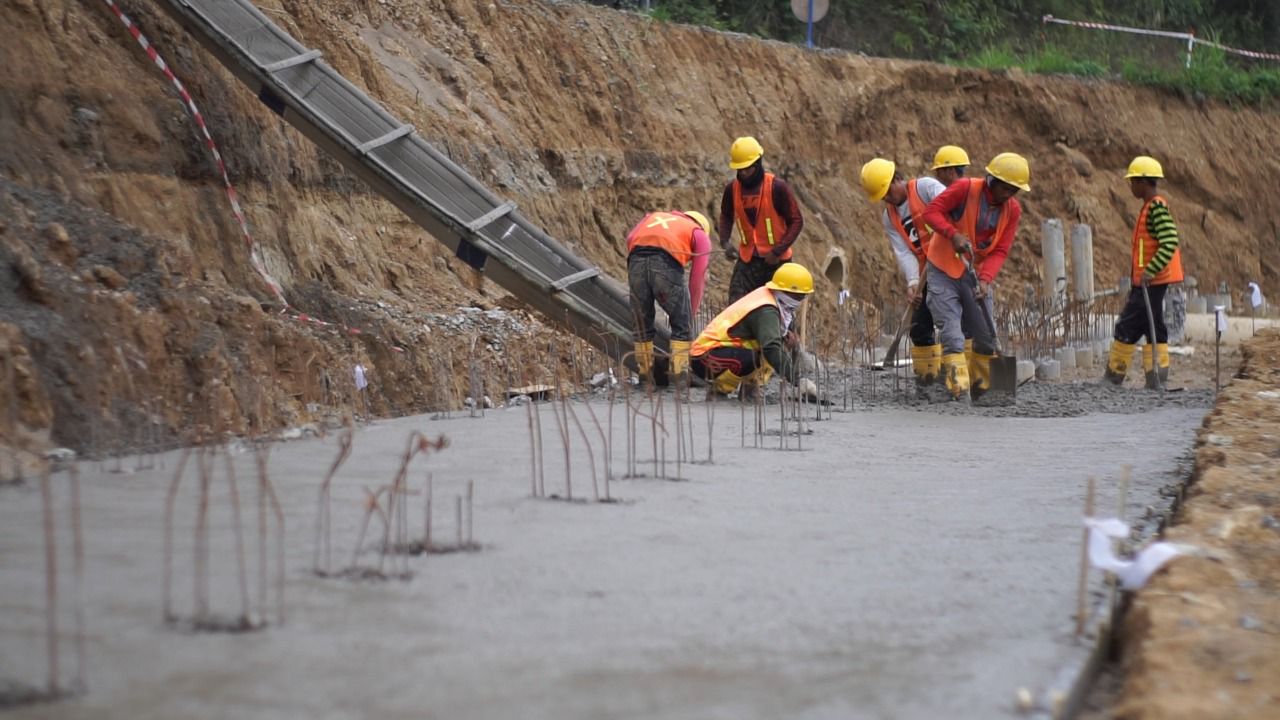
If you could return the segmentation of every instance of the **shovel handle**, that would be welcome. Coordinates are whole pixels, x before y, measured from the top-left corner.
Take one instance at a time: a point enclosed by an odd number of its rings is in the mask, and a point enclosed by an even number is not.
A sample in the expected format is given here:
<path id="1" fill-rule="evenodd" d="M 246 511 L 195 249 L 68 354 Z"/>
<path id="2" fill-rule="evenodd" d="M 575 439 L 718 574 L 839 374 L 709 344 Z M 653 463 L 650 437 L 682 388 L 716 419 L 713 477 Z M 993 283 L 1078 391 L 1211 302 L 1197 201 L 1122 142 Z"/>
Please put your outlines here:
<path id="1" fill-rule="evenodd" d="M 988 309 L 984 298 L 980 299 L 975 298 L 992 338 L 992 342 L 997 355 L 1003 355 L 999 347 L 996 331 L 992 317 Z M 963 258 L 967 271 L 973 282 L 976 290 L 979 286 L 979 282 L 974 265 L 972 249 Z"/>
<path id="2" fill-rule="evenodd" d="M 1153 312 L 1147 285 L 1141 283 L 1141 287 L 1148 323 L 1148 327 L 1149 331 L 1148 340 L 1152 354 L 1152 368 L 1155 374 L 1157 390 L 1163 391 L 1164 387 L 1159 375 L 1158 359 L 1156 351 L 1156 332 Z"/>

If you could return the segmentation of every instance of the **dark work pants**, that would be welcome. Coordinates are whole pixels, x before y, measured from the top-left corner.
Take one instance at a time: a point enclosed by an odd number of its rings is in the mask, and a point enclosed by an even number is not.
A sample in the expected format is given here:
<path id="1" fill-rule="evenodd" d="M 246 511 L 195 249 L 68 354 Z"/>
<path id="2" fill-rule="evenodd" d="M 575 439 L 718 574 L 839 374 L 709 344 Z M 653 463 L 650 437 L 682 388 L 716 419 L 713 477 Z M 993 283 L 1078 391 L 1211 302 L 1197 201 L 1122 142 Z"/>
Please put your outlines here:
<path id="1" fill-rule="evenodd" d="M 1150 335 L 1149 324 L 1141 285 L 1132 288 L 1114 329 L 1114 339 L 1120 342 L 1133 345 L 1140 339 Z M 1150 299 L 1156 334 L 1155 344 L 1168 343 L 1168 333 L 1163 316 L 1164 299 L 1168 285 L 1151 285 L 1147 288 Z"/>
<path id="2" fill-rule="evenodd" d="M 994 354 L 995 342 L 978 301 L 975 297 L 973 281 L 967 274 L 957 278 L 952 278 L 931 264 L 927 264 L 928 292 L 926 299 L 938 330 L 944 354 L 963 353 L 966 338 L 973 338 L 975 352 L 984 355 Z M 984 298 L 989 313 L 993 308 L 992 297 Z"/>
<path id="3" fill-rule="evenodd" d="M 740 257 L 736 262 L 729 284 L 728 303 L 732 303 L 767 283 L 781 264 L 769 265 L 764 258 L 754 257 L 748 263 L 744 263 Z"/>
<path id="4" fill-rule="evenodd" d="M 744 378 L 752 373 L 760 366 L 761 358 L 758 351 L 751 349 L 736 347 L 719 347 L 712 349 L 703 355 L 691 358 L 691 367 L 694 373 L 706 379 L 711 380 L 726 370 L 732 372 L 740 378 Z"/>
<path id="5" fill-rule="evenodd" d="M 922 282 L 919 289 L 919 303 L 911 315 L 910 335 L 911 343 L 915 346 L 921 347 L 935 345 L 936 337 L 933 316 L 926 301 L 927 295 L 927 283 Z"/>
<path id="6" fill-rule="evenodd" d="M 655 335 L 655 302 L 662 307 L 669 317 L 672 340 L 692 340 L 691 302 L 683 268 L 669 253 L 656 248 L 639 248 L 628 256 L 628 273 L 630 305 L 634 321 L 633 336 L 637 342 L 651 341 Z"/>

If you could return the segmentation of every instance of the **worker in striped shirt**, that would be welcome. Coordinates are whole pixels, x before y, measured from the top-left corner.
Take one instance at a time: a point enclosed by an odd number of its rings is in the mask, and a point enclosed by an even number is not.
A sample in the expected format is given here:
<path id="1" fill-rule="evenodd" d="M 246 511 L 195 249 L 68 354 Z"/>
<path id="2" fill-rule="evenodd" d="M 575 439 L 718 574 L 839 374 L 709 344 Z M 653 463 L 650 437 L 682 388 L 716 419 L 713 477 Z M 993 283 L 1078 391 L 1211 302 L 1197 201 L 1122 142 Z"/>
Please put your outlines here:
<path id="1" fill-rule="evenodd" d="M 1184 279 L 1177 228 L 1166 201 L 1158 192 L 1158 181 L 1164 177 L 1160 162 L 1148 156 L 1139 156 L 1132 161 L 1126 174 L 1133 196 L 1143 202 L 1132 236 L 1131 280 L 1133 286 L 1114 329 L 1114 337 L 1104 379 L 1116 385 L 1123 383 L 1138 340 L 1146 335 L 1143 356 L 1146 387 L 1152 389 L 1162 387 L 1167 380 L 1169 367 L 1168 332 L 1163 317 L 1163 302 L 1168 286 Z M 1146 296 L 1149 300 L 1156 338 L 1152 338 Z"/>

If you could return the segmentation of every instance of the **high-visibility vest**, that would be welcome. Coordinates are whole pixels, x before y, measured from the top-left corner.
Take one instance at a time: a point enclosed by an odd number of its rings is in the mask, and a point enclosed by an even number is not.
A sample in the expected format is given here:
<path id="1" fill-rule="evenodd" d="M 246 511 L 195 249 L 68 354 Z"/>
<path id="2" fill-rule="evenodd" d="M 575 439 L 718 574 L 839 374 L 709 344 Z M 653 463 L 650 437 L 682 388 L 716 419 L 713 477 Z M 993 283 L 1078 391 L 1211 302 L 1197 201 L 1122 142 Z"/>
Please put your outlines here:
<path id="1" fill-rule="evenodd" d="M 1159 201 L 1167 204 L 1163 197 L 1156 195 L 1143 206 L 1134 229 L 1132 240 L 1132 282 L 1135 287 L 1140 284 L 1146 267 L 1158 248 L 1158 241 L 1149 235 L 1146 222 L 1152 202 Z M 1167 265 L 1150 281 L 1153 285 L 1177 283 L 1182 281 L 1184 277 L 1179 248 L 1174 253 Z"/>
<path id="2" fill-rule="evenodd" d="M 972 178 L 957 179 L 956 183 L 968 183 L 968 196 L 960 219 L 955 223 L 958 231 L 963 233 L 969 238 L 973 248 L 977 272 L 983 260 L 992 250 L 1006 231 L 1011 213 L 1005 211 L 1010 203 L 1017 203 L 1012 197 L 1000 209 L 1000 216 L 995 230 L 986 245 L 979 246 L 977 238 L 977 224 L 982 205 L 982 195 L 986 184 L 984 179 Z M 964 263 L 959 254 L 954 251 L 951 241 L 935 231 L 927 247 L 927 258 L 929 262 L 953 279 L 958 279 L 966 272 Z"/>
<path id="3" fill-rule="evenodd" d="M 758 195 L 744 197 L 740 180 L 733 180 L 733 197 L 737 228 L 739 233 L 739 256 L 743 262 L 749 262 L 754 254 L 762 257 L 770 253 L 775 245 L 786 233 L 786 223 L 773 206 L 773 188 L 774 174 L 765 172 Z M 750 222 L 746 212 L 748 208 L 754 209 L 756 218 L 754 226 Z M 789 247 L 781 259 L 785 261 L 792 257 L 792 252 Z"/>
<path id="4" fill-rule="evenodd" d="M 759 341 L 753 338 L 740 338 L 731 336 L 729 331 L 749 314 L 760 307 L 769 306 L 778 307 L 773 291 L 766 287 L 762 286 L 736 301 L 714 318 L 693 342 L 690 351 L 690 356 L 699 357 L 718 347 L 738 347 L 750 349 L 760 349 Z"/>
<path id="5" fill-rule="evenodd" d="M 631 229 L 627 237 L 627 249 L 628 255 L 638 247 L 654 247 L 664 250 L 683 266 L 687 266 L 691 259 L 693 250 L 693 231 L 701 228 L 697 222 L 681 214 L 666 212 L 651 212 L 643 217 L 639 223 Z"/>
<path id="6" fill-rule="evenodd" d="M 916 233 L 916 237 L 914 241 L 903 223 L 897 208 L 888 208 L 886 211 L 901 237 L 920 262 L 922 266 L 926 258 L 929 238 L 932 231 L 923 220 L 926 205 L 919 195 L 917 185 L 919 179 L 912 179 L 907 182 L 907 203 Z"/>

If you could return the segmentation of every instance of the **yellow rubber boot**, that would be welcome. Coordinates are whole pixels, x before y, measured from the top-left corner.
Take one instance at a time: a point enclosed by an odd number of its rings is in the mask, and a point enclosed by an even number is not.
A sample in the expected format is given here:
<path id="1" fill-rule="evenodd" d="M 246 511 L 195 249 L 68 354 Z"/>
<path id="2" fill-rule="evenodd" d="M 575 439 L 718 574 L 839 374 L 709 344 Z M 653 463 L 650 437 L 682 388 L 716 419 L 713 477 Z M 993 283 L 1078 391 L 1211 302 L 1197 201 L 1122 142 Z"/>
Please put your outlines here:
<path id="1" fill-rule="evenodd" d="M 645 378 L 651 378 L 653 365 L 654 353 L 654 343 L 651 341 L 634 343 L 634 355 L 638 373 Z"/>
<path id="2" fill-rule="evenodd" d="M 931 354 L 929 361 L 930 372 L 934 375 L 936 381 L 940 380 L 941 376 L 942 358 L 943 351 L 941 343 L 938 343 L 933 345 L 929 346 Z"/>
<path id="3" fill-rule="evenodd" d="M 991 363 L 995 356 L 973 352 L 968 361 L 968 366 L 970 373 L 970 389 L 971 397 L 976 400 L 988 391 L 991 386 Z"/>
<path id="4" fill-rule="evenodd" d="M 1171 361 L 1170 358 L 1169 347 L 1167 343 L 1157 343 L 1156 347 L 1157 365 L 1157 369 L 1162 385 L 1167 386 Z"/>
<path id="5" fill-rule="evenodd" d="M 1155 357 L 1154 346 L 1149 343 L 1142 345 L 1143 364 L 1145 383 L 1146 389 L 1158 389 L 1160 386 L 1158 373 L 1155 366 Z"/>
<path id="6" fill-rule="evenodd" d="M 974 360 L 973 339 L 966 339 L 964 346 L 964 355 L 970 375 L 972 378 L 974 366 L 973 367 Z"/>
<path id="7" fill-rule="evenodd" d="M 743 379 L 732 372 L 726 370 L 716 377 L 714 383 L 714 390 L 719 393 L 725 395 L 731 393 L 741 385 Z"/>
<path id="8" fill-rule="evenodd" d="M 913 372 L 918 387 L 926 387 L 933 384 L 937 379 L 940 360 L 940 345 L 932 346 L 913 346 L 911 351 Z M 938 351 L 937 362 L 935 362 L 934 352 L 936 347 Z"/>
<path id="9" fill-rule="evenodd" d="M 1118 386 L 1123 384 L 1136 345 L 1113 340 L 1107 365 L 1104 375 L 1104 380 Z"/>
<path id="10" fill-rule="evenodd" d="M 968 398 L 970 384 L 967 364 L 963 353 L 947 353 L 942 356 L 942 371 L 946 386 L 953 399 L 959 400 Z"/>
<path id="11" fill-rule="evenodd" d="M 689 354 L 691 345 L 691 341 L 685 340 L 678 340 L 672 339 L 670 343 L 671 355 L 670 374 L 674 376 L 682 376 L 687 372 L 689 365 Z"/>

